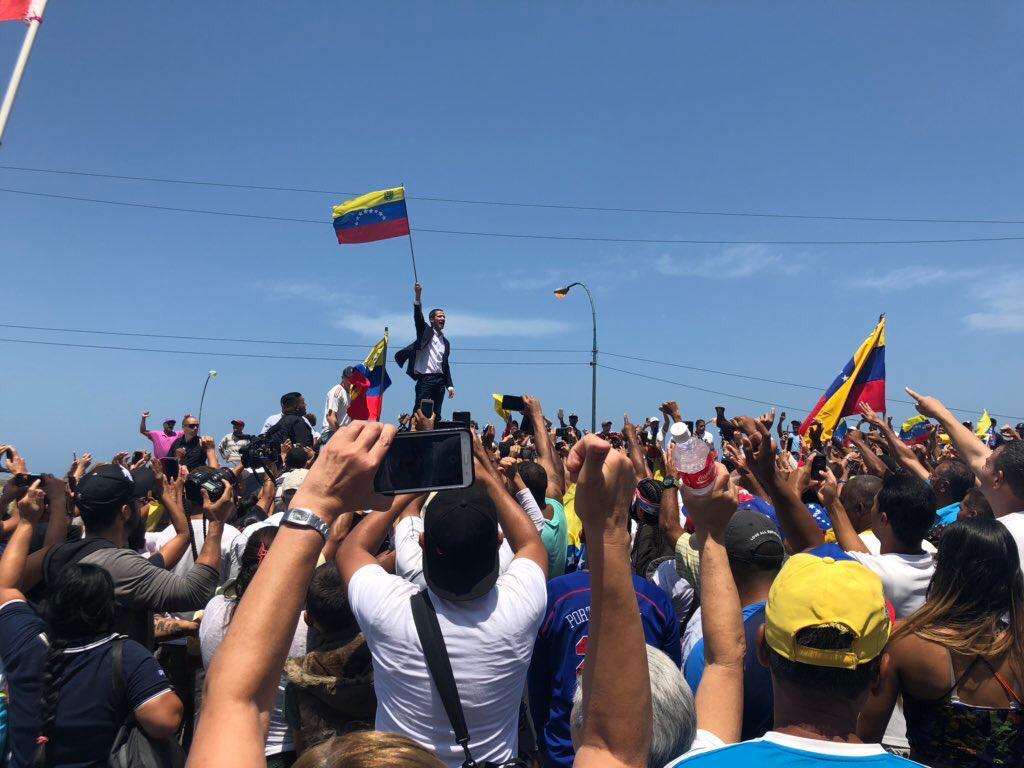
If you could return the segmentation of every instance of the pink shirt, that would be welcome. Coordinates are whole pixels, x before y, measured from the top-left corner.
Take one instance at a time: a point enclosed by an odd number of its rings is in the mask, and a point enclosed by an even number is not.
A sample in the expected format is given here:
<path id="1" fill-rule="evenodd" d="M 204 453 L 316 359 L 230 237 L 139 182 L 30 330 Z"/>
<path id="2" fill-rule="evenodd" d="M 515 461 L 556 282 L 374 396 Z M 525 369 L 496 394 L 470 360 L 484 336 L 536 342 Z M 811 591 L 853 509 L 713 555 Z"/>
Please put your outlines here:
<path id="1" fill-rule="evenodd" d="M 183 432 L 177 431 L 169 435 L 162 430 L 147 431 L 147 435 L 153 444 L 153 454 L 156 459 L 161 459 L 166 457 L 171 446 L 175 440 L 183 435 Z"/>

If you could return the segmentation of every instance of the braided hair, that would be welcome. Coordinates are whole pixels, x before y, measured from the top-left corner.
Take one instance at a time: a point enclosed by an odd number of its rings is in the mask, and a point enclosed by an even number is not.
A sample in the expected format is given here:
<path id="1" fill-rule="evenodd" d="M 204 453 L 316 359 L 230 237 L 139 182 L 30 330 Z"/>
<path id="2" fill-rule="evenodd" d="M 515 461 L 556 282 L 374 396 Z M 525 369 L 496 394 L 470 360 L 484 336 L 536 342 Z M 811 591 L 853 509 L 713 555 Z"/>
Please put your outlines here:
<path id="1" fill-rule="evenodd" d="M 273 526 L 268 526 L 255 530 L 248 540 L 240 558 L 240 567 L 239 572 L 228 594 L 233 604 L 227 617 L 227 623 L 233 618 L 233 613 L 255 575 L 275 538 L 279 529 Z"/>
<path id="2" fill-rule="evenodd" d="M 114 586 L 112 578 L 106 571 L 94 565 L 74 563 L 62 568 L 51 588 L 45 614 L 48 647 L 42 677 L 42 689 L 39 708 L 41 723 L 33 765 L 37 768 L 44 768 L 47 764 L 47 748 L 56 718 L 58 701 L 68 657 L 65 652 L 70 639 L 100 635 L 111 631 L 114 618 Z"/>

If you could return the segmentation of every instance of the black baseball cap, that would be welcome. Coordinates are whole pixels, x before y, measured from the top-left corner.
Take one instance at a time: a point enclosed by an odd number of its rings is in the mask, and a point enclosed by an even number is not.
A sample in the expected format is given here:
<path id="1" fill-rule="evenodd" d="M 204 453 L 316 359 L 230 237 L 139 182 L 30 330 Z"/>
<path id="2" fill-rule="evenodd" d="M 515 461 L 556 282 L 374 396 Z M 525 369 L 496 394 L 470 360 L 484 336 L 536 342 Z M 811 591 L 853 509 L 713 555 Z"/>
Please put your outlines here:
<path id="1" fill-rule="evenodd" d="M 460 602 L 474 600 L 488 593 L 494 585 L 499 574 L 497 510 L 494 504 L 482 486 L 472 486 L 465 489 L 441 491 L 429 503 L 424 514 L 424 545 L 423 568 L 425 580 L 432 591 L 443 599 Z"/>
<path id="2" fill-rule="evenodd" d="M 133 489 L 134 498 L 145 498 L 153 487 L 155 483 L 155 474 L 151 468 L 147 466 L 143 466 L 134 470 L 131 474 L 133 481 Z"/>
<path id="3" fill-rule="evenodd" d="M 765 570 L 781 568 L 784 557 L 784 548 L 782 539 L 771 520 L 765 515 L 753 510 L 740 508 L 734 514 L 726 528 L 724 542 L 729 558 L 737 561 L 755 565 Z"/>
<path id="4" fill-rule="evenodd" d="M 130 503 L 136 496 L 134 480 L 128 471 L 115 464 L 102 464 L 88 473 L 78 482 L 76 492 L 76 504 L 86 510 L 107 508 L 113 505 L 122 505 Z"/>

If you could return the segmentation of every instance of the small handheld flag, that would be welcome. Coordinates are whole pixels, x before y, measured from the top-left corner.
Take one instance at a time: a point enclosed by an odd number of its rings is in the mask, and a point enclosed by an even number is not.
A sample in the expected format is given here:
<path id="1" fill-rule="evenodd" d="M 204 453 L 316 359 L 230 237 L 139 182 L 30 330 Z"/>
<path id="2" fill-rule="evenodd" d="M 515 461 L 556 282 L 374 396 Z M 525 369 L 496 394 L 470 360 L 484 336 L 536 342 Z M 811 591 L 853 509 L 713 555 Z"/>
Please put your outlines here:
<path id="1" fill-rule="evenodd" d="M 374 346 L 363 363 L 356 365 L 351 378 L 350 396 L 351 401 L 347 411 L 348 416 L 355 420 L 379 421 L 382 409 L 382 399 L 384 391 L 390 386 L 391 382 L 385 368 L 388 339 L 388 333 Z"/>
<path id="2" fill-rule="evenodd" d="M 333 225 L 339 244 L 367 243 L 391 238 L 410 235 L 410 230 L 404 188 L 400 187 L 368 193 L 333 207 Z"/>
<path id="3" fill-rule="evenodd" d="M 840 419 L 848 415 L 856 415 L 860 402 L 866 402 L 873 410 L 884 413 L 886 409 L 885 388 L 885 318 L 883 314 L 872 333 L 861 345 L 817 403 L 798 430 L 804 436 L 815 418 L 822 423 L 822 440 L 826 441 L 831 438 Z"/>
<path id="4" fill-rule="evenodd" d="M 899 438 L 906 444 L 911 445 L 927 443 L 929 434 L 927 429 L 929 422 L 927 418 L 922 415 L 918 415 L 906 420 L 901 426 L 899 434 Z"/>
<path id="5" fill-rule="evenodd" d="M 978 422 L 975 433 L 978 438 L 987 444 L 991 444 L 992 430 L 992 420 L 987 410 L 985 408 Z"/>

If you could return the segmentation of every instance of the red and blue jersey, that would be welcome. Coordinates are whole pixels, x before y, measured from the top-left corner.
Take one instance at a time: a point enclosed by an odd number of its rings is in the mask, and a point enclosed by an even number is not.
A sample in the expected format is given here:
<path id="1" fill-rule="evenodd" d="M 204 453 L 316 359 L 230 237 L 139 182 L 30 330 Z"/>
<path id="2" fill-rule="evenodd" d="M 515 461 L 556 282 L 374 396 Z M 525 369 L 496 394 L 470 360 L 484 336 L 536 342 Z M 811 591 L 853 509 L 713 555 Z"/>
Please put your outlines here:
<path id="1" fill-rule="evenodd" d="M 570 731 L 570 715 L 578 676 L 582 671 L 588 639 L 591 604 L 591 583 L 589 571 L 578 571 L 550 580 L 548 584 L 547 611 L 538 635 L 528 676 L 530 704 L 544 766 L 572 767 L 574 756 Z M 660 587 L 633 574 L 633 581 L 645 637 L 648 644 L 665 652 L 677 665 L 681 664 L 679 624 L 669 597 Z"/>

